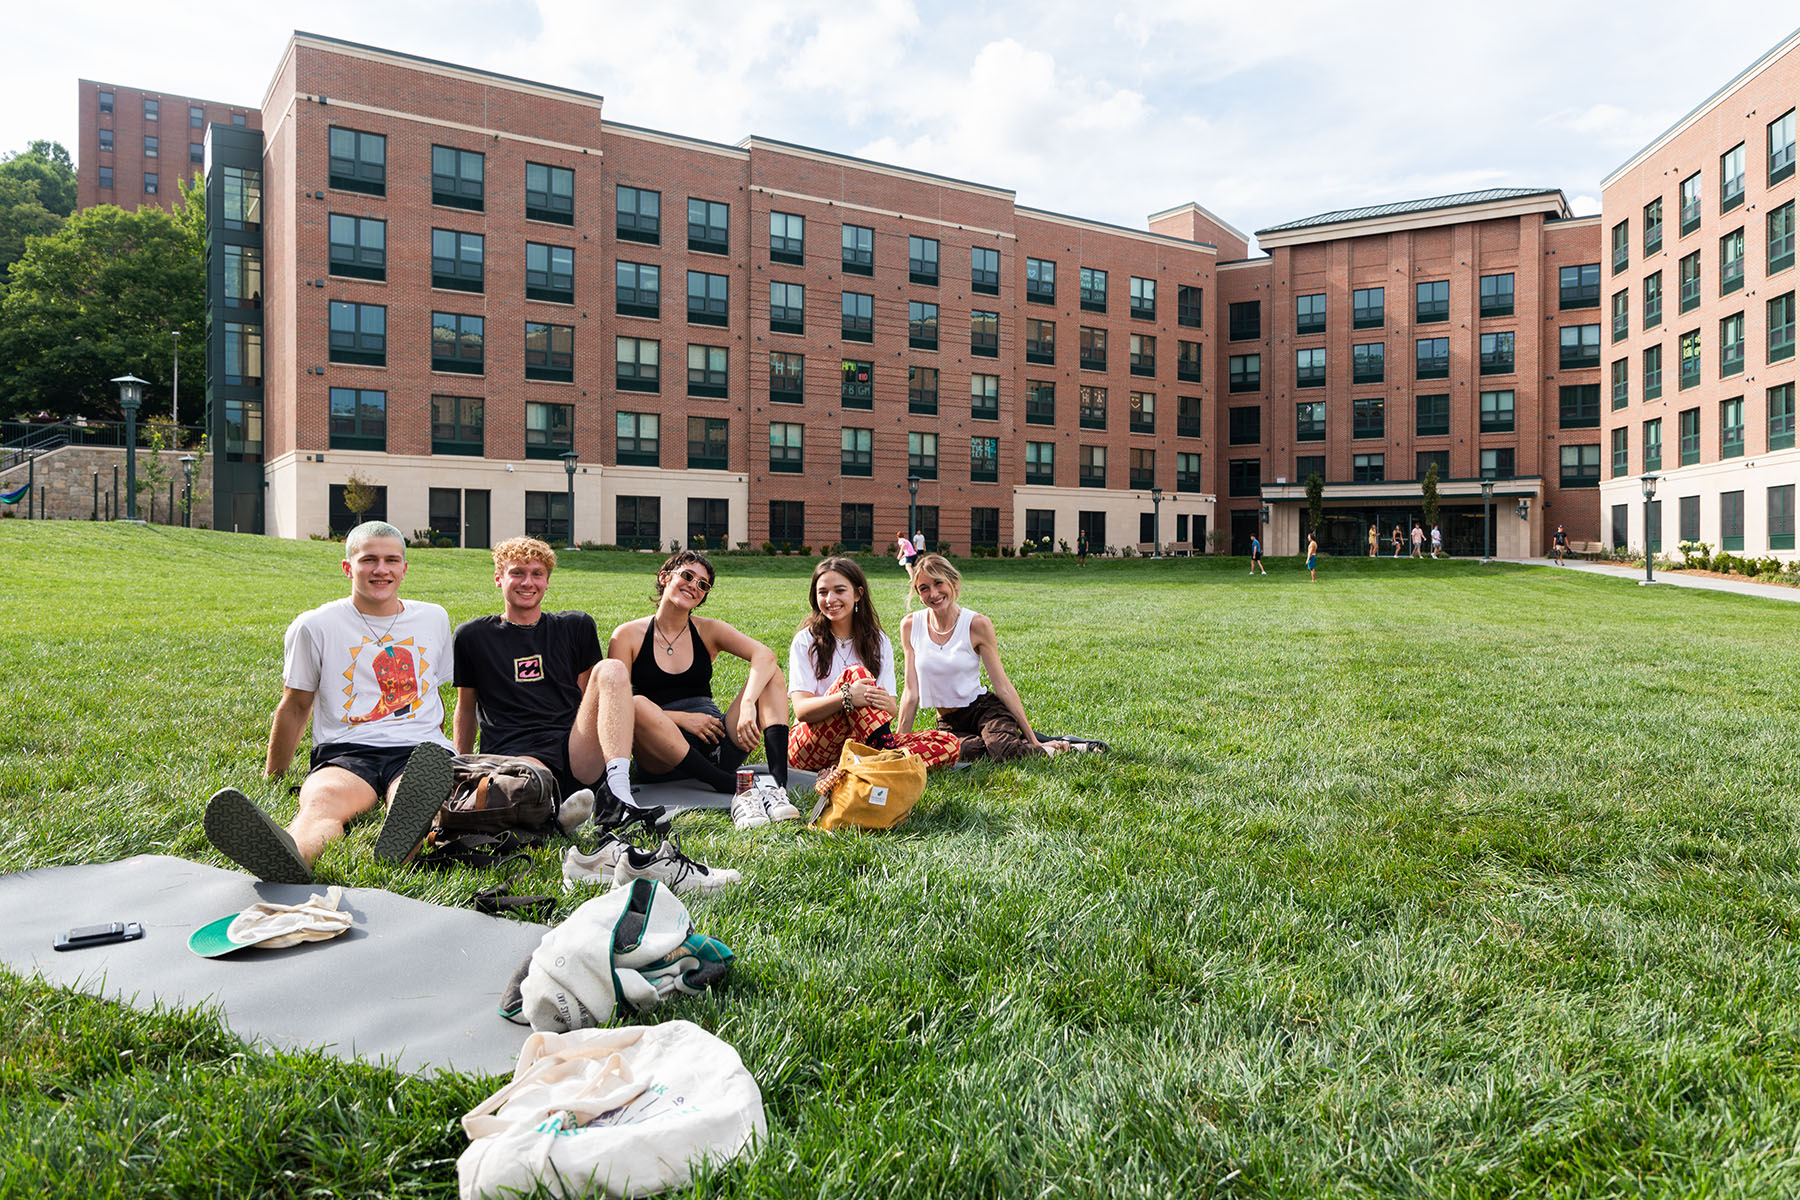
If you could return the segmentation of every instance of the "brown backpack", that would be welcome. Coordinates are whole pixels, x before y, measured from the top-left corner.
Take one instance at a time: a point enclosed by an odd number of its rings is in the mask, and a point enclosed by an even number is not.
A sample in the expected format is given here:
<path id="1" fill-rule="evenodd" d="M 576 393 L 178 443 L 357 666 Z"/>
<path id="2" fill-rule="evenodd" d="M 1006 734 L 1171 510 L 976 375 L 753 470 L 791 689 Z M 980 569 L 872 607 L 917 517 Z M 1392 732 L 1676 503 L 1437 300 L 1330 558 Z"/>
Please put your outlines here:
<path id="1" fill-rule="evenodd" d="M 467 835 L 512 835 L 530 842 L 542 841 L 554 831 L 559 792 L 552 772 L 529 761 L 501 754 L 458 755 L 453 762 L 453 790 L 441 807 L 434 822 L 430 843 L 438 846 Z"/>

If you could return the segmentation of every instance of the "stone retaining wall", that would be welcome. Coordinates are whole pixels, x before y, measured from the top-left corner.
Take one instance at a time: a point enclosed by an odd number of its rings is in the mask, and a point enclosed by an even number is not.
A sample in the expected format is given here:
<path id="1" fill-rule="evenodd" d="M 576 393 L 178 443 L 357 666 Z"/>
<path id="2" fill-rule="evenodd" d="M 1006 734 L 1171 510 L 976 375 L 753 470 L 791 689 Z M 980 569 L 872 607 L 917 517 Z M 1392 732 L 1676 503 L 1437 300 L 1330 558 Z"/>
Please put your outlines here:
<path id="1" fill-rule="evenodd" d="M 41 519 L 88 520 L 95 514 L 94 475 L 99 474 L 100 516 L 106 516 L 108 497 L 114 495 L 113 472 L 118 471 L 115 517 L 126 510 L 124 448 L 113 447 L 65 446 L 39 456 L 35 462 L 35 483 L 39 496 L 37 514 Z M 175 510 L 171 510 L 167 483 L 153 495 L 148 491 L 139 492 L 139 517 L 160 524 L 180 523 L 179 505 L 183 494 L 181 458 L 188 450 L 167 450 L 160 452 L 167 473 L 174 482 Z M 192 523 L 197 527 L 211 528 L 211 503 L 200 496 L 208 481 L 204 465 L 196 476 Z M 32 470 L 22 462 L 0 473 L 0 491 L 9 491 L 24 484 Z M 0 506 L 0 518 L 23 518 L 29 509 L 23 499 L 16 505 Z M 136 454 L 140 483 L 151 451 L 140 448 Z"/>

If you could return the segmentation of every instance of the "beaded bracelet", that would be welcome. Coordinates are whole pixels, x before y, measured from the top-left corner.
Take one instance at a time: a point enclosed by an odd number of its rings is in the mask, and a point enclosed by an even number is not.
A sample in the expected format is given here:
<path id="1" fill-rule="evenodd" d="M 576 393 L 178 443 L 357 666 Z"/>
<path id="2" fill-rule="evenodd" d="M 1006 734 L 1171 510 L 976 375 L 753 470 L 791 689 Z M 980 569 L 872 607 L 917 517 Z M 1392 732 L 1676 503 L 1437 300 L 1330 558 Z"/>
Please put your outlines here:
<path id="1" fill-rule="evenodd" d="M 845 684 L 841 689 L 843 712 L 847 717 L 851 714 L 853 706 L 852 696 L 848 684 Z"/>

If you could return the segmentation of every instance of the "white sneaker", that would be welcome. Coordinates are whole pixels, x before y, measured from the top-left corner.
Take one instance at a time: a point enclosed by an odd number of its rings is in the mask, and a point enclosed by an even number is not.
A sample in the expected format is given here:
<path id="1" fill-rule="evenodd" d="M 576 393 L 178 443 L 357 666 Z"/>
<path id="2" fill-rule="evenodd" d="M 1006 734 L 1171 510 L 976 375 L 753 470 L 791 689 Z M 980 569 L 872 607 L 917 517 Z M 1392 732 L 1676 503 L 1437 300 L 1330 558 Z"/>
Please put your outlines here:
<path id="1" fill-rule="evenodd" d="M 760 827 L 769 823 L 770 817 L 765 805 L 759 788 L 753 784 L 750 790 L 734 796 L 731 807 L 732 820 L 737 829 L 744 830 Z"/>
<path id="2" fill-rule="evenodd" d="M 619 862 L 625 857 L 626 843 L 610 834 L 602 834 L 599 847 L 592 854 L 582 854 L 578 847 L 570 847 L 563 857 L 562 873 L 565 891 L 581 887 L 603 887 L 610 883 Z"/>
<path id="3" fill-rule="evenodd" d="M 661 883 L 679 896 L 694 893 L 706 894 L 740 882 L 741 874 L 733 869 L 709 867 L 687 857 L 672 842 L 666 841 L 654 853 L 627 847 L 614 870 L 613 879 L 615 887 L 622 887 L 639 878 L 650 879 Z"/>
<path id="4" fill-rule="evenodd" d="M 773 822 L 800 819 L 800 810 L 793 804 L 787 789 L 783 788 L 770 776 L 758 776 L 752 791 L 761 798 L 768 821 Z"/>

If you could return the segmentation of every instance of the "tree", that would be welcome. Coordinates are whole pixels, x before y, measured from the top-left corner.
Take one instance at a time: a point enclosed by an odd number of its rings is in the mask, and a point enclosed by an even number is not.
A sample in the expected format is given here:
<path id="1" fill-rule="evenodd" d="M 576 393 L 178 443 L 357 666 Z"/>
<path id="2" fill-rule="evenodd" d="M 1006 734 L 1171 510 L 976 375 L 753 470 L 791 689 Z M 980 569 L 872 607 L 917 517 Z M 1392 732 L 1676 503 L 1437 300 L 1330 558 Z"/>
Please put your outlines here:
<path id="1" fill-rule="evenodd" d="M 171 476 L 163 460 L 162 452 L 175 441 L 173 425 L 165 420 L 154 420 L 146 423 L 144 439 L 148 444 L 148 453 L 138 455 L 137 488 L 140 493 L 148 493 L 147 512 L 153 514 L 156 498 L 165 495 Z M 167 520 L 173 524 L 173 512 L 166 514 Z"/>
<path id="2" fill-rule="evenodd" d="M 203 199 L 198 188 L 184 192 L 184 209 L 179 218 L 152 207 L 129 213 L 108 205 L 82 210 L 51 235 L 32 240 L 11 270 L 0 308 L 0 418 L 41 410 L 64 416 L 116 418 L 119 414 L 111 378 L 128 372 L 151 381 L 144 394 L 144 416 L 169 412 L 175 330 L 181 330 L 182 374 L 194 381 L 204 380 L 205 277 Z"/>
<path id="3" fill-rule="evenodd" d="M 1324 481 L 1322 476 L 1315 472 L 1306 481 L 1306 493 L 1311 531 L 1316 534 L 1321 530 L 1323 519 L 1323 497 Z"/>
<path id="4" fill-rule="evenodd" d="M 1422 508 L 1424 520 L 1427 530 L 1437 526 L 1440 506 L 1438 490 L 1439 477 L 1437 464 L 1434 460 L 1428 467 L 1422 485 Z"/>
<path id="5" fill-rule="evenodd" d="M 54 234 L 74 211 L 76 195 L 75 175 L 68 151 L 59 143 L 41 140 L 32 142 L 28 151 L 0 156 L 0 289 L 12 264 L 22 258 L 28 239 Z"/>
<path id="6" fill-rule="evenodd" d="M 348 475 L 343 491 L 343 503 L 360 524 L 365 514 L 376 503 L 378 496 L 375 486 L 353 471 Z"/>

